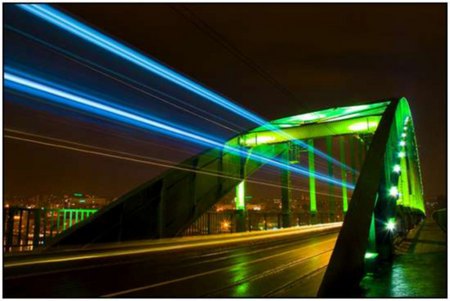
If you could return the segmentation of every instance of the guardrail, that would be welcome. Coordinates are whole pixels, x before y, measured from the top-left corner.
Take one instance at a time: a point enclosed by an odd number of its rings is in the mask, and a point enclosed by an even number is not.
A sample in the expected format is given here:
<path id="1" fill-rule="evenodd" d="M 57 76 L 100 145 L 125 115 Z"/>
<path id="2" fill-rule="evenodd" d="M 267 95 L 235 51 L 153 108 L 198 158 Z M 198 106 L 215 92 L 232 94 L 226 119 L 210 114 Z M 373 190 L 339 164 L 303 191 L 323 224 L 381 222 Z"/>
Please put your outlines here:
<path id="1" fill-rule="evenodd" d="M 3 209 L 3 227 L 4 231 L 3 240 L 3 246 L 4 252 L 30 251 L 40 246 L 45 246 L 48 240 L 65 230 L 80 222 L 95 213 L 99 209 L 56 209 L 9 207 Z"/>
<path id="2" fill-rule="evenodd" d="M 221 211 L 223 212 L 210 211 L 206 212 L 184 231 L 179 236 L 188 236 L 227 233 L 232 233 L 237 232 L 237 212 L 233 210 Z M 282 213 L 278 211 L 273 211 L 269 212 L 248 210 L 245 216 L 245 231 L 257 231 L 275 229 L 284 227 L 282 221 Z M 331 221 L 329 212 L 321 212 L 317 214 L 317 218 L 313 219 L 309 212 L 291 213 L 291 226 L 297 226 L 308 225 L 316 223 L 328 223 L 338 221 L 342 221 L 342 218 L 337 218 Z"/>

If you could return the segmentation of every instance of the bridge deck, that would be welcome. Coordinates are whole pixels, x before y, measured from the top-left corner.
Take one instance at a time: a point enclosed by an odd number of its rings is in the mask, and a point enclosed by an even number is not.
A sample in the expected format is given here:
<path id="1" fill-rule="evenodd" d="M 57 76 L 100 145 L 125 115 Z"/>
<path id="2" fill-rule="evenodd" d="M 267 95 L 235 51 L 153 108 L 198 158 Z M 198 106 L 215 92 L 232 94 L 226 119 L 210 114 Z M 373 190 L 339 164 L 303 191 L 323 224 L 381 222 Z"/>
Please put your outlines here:
<path id="1" fill-rule="evenodd" d="M 220 235 L 209 237 L 172 239 L 121 246 L 103 246 L 94 250 L 61 250 L 49 254 L 9 257 L 5 258 L 5 297 L 124 297 L 239 297 L 286 296 L 295 297 L 299 295 L 314 297 L 322 279 L 318 277 L 328 264 L 341 223 L 330 225 L 320 225 L 264 232 Z M 303 284 L 304 290 L 299 293 L 290 289 Z"/>

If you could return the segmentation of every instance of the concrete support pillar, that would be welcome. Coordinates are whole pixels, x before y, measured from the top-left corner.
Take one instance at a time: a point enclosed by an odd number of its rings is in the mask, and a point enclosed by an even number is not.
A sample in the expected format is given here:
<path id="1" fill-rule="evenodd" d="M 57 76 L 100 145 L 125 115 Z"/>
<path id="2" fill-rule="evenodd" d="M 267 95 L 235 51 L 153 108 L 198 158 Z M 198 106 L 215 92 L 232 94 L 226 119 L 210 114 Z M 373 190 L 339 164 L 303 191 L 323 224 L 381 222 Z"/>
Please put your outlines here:
<path id="1" fill-rule="evenodd" d="M 316 195 L 315 174 L 314 149 L 314 143 L 313 139 L 309 139 L 308 142 L 309 147 L 308 150 L 308 157 L 309 177 L 310 199 L 310 206 L 311 224 L 316 224 L 317 222 L 317 212 Z"/>
<path id="2" fill-rule="evenodd" d="M 329 205 L 329 214 L 330 222 L 332 222 L 336 221 L 336 214 L 335 210 L 336 206 L 336 200 L 334 195 L 335 193 L 335 187 L 333 183 L 329 183 L 329 199 L 328 197 Z M 326 136 L 326 140 L 327 156 L 328 154 L 329 158 L 327 161 L 328 172 L 328 176 L 333 179 L 333 164 L 331 160 L 332 157 L 333 159 L 332 148 L 333 137 L 329 136 L 327 138 Z"/>
<path id="3" fill-rule="evenodd" d="M 341 173 L 342 189 L 343 209 L 343 214 L 347 213 L 348 207 L 348 203 L 347 186 L 346 188 L 347 182 L 347 173 L 344 167 L 341 166 Z M 342 164 L 346 165 L 345 147 L 344 140 L 345 139 L 342 135 L 340 138 L 339 136 L 340 156 L 340 160 Z"/>
<path id="4" fill-rule="evenodd" d="M 291 227 L 291 204 L 292 194 L 291 189 L 292 185 L 291 180 L 291 171 L 287 169 L 281 169 L 281 184 L 282 188 L 281 189 L 282 223 L 282 228 Z M 282 155 L 283 161 L 289 164 L 289 145 L 288 148 Z"/>

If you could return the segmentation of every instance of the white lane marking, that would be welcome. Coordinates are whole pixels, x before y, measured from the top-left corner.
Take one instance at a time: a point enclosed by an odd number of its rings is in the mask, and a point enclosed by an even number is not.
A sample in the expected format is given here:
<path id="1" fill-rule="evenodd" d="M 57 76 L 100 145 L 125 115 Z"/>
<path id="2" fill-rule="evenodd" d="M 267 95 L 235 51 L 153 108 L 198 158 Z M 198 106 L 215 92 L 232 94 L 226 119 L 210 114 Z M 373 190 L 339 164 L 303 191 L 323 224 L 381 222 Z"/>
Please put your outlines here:
<path id="1" fill-rule="evenodd" d="M 152 284 L 135 288 L 124 290 L 100 296 L 102 297 L 115 297 L 117 296 L 135 292 L 153 288 L 187 280 L 215 273 L 227 270 L 236 265 L 231 265 L 226 267 L 216 269 L 209 271 L 183 277 L 162 282 Z M 270 259 L 276 257 L 284 255 L 288 253 L 294 252 L 298 252 L 298 249 L 291 250 L 272 255 L 260 258 L 250 261 L 242 263 L 237 265 L 247 265 Z M 336 240 L 336 238 L 332 238 L 320 243 L 325 243 L 331 241 Z"/>

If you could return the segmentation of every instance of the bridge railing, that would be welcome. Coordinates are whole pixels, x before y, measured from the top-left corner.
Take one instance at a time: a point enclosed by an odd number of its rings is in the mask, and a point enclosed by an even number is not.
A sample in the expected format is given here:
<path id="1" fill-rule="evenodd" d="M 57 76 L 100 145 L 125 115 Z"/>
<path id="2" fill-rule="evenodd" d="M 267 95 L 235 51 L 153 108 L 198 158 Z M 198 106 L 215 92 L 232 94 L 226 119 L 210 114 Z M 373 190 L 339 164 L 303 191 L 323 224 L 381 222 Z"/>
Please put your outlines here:
<path id="1" fill-rule="evenodd" d="M 3 209 L 3 227 L 4 231 L 3 240 L 3 246 L 4 252 L 30 251 L 40 246 L 45 246 L 47 242 L 58 234 L 87 218 L 99 209 L 65 209 L 30 208 L 12 207 Z"/>
<path id="2" fill-rule="evenodd" d="M 180 235 L 183 236 L 206 235 L 211 234 L 232 233 L 237 232 L 237 220 L 238 212 L 231 210 L 225 211 L 209 211 L 205 213 L 199 218 Z M 245 219 L 245 227 L 244 231 L 259 231 L 283 228 L 283 224 L 282 213 L 279 211 L 257 211 L 250 210 L 246 212 Z M 309 212 L 295 212 L 291 214 L 291 226 L 300 226 L 313 224 L 313 220 L 311 217 Z M 319 212 L 315 222 L 320 223 L 326 223 L 343 220 L 342 218 L 331 221 L 330 212 Z"/>

